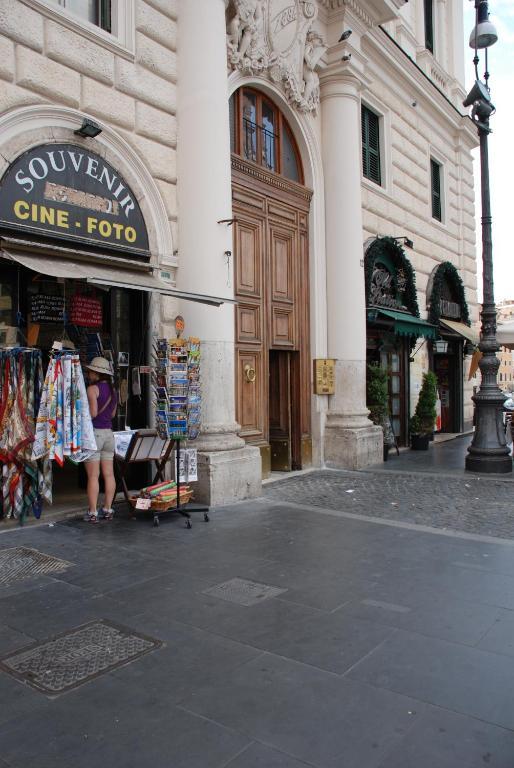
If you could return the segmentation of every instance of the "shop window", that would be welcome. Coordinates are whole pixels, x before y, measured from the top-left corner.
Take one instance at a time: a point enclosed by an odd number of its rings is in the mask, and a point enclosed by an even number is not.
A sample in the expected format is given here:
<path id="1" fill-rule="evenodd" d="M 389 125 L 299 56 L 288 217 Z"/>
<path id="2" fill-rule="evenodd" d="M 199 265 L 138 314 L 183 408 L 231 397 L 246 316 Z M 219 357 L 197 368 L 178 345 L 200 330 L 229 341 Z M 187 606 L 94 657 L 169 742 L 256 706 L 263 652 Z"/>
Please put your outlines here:
<path id="1" fill-rule="evenodd" d="M 364 177 L 380 185 L 381 185 L 380 133 L 380 119 L 377 114 L 364 105 L 362 105 L 361 110 L 362 155 L 362 169 Z"/>
<path id="2" fill-rule="evenodd" d="M 425 48 L 434 54 L 434 17 L 433 0 L 424 0 L 424 16 L 425 38 Z"/>
<path id="3" fill-rule="evenodd" d="M 256 90 L 245 88 L 240 90 L 231 97 L 229 107 L 231 151 L 247 160 L 299 183 L 303 183 L 303 177 L 298 150 L 289 127 L 283 115 L 272 102 Z"/>
<path id="4" fill-rule="evenodd" d="M 430 162 L 431 176 L 431 201 L 432 217 L 439 221 L 442 221 L 442 195 L 441 184 L 442 178 L 441 165 L 431 158 Z"/>
<path id="5" fill-rule="evenodd" d="M 53 4 L 59 6 L 65 9 L 70 13 L 75 15 L 82 19 L 102 28 L 109 32 L 111 31 L 111 0 L 49 0 Z"/>

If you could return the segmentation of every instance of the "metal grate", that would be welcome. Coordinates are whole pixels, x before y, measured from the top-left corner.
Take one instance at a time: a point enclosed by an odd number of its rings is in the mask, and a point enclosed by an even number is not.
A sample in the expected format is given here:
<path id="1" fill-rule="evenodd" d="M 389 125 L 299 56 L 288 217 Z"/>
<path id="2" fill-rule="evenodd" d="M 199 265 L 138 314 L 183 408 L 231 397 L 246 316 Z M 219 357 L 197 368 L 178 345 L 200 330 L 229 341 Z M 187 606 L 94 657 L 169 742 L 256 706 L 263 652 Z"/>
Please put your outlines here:
<path id="1" fill-rule="evenodd" d="M 275 597 L 287 591 L 286 589 L 259 583 L 244 579 L 236 578 L 207 589 L 202 593 L 245 606 L 253 606 L 267 599 Z"/>
<path id="2" fill-rule="evenodd" d="M 20 547 L 0 550 L 0 586 L 7 586 L 14 582 L 36 577 L 40 575 L 51 573 L 59 573 L 68 569 L 72 563 L 40 552 L 34 549 Z"/>
<path id="3" fill-rule="evenodd" d="M 46 642 L 4 657 L 0 663 L 0 669 L 22 680 L 38 690 L 51 694 L 59 693 L 76 687 L 112 669 L 160 647 L 161 642 L 103 620 L 98 620 L 70 631 Z"/>

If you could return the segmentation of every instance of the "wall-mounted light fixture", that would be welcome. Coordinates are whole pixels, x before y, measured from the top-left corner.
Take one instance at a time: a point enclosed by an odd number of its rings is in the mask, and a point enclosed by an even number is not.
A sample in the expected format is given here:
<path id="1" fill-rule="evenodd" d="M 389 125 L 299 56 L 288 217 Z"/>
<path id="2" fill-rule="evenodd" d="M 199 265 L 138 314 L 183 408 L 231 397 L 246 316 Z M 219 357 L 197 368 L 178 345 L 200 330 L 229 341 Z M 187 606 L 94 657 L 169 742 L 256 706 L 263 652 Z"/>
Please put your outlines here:
<path id="1" fill-rule="evenodd" d="M 448 341 L 441 339 L 437 339 L 433 344 L 434 351 L 435 353 L 444 354 L 447 352 L 448 348 Z"/>
<path id="2" fill-rule="evenodd" d="M 413 250 L 414 245 L 413 241 L 409 238 L 406 236 L 398 236 L 394 238 L 397 241 L 403 241 L 404 245 L 409 248 Z"/>
<path id="3" fill-rule="evenodd" d="M 85 117 L 80 128 L 74 131 L 74 134 L 81 136 L 85 138 L 94 138 L 102 132 L 102 128 L 97 124 L 93 121 Z"/>

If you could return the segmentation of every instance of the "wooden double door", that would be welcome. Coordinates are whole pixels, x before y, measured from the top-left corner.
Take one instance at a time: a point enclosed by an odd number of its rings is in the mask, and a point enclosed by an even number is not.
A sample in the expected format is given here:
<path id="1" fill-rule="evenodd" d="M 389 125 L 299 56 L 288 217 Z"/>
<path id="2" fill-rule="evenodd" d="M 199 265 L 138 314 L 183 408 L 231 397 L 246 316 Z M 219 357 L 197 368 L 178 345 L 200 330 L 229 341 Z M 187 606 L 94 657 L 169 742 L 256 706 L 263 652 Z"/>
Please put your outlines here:
<path id="1" fill-rule="evenodd" d="M 238 302 L 236 310 L 236 408 L 242 436 L 247 442 L 260 446 L 264 476 L 273 470 L 299 469 L 310 464 L 312 453 L 310 419 L 311 397 L 311 373 L 309 331 L 308 214 L 311 193 L 304 186 L 280 178 L 279 184 L 273 174 L 260 169 L 257 179 L 252 165 L 238 158 L 233 170 L 234 253 L 235 292 Z"/>

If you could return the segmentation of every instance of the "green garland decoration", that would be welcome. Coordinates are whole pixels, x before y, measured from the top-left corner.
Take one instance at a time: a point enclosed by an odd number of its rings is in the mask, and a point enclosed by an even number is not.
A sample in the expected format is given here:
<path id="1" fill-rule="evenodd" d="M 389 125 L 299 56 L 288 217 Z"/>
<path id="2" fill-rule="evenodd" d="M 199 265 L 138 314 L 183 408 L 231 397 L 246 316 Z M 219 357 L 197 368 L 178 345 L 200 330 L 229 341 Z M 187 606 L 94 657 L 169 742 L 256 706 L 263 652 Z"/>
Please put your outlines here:
<path id="1" fill-rule="evenodd" d="M 406 309 L 413 315 L 419 318 L 420 314 L 417 298 L 416 287 L 415 272 L 402 247 L 393 237 L 385 236 L 374 240 L 367 250 L 365 258 L 365 276 L 366 302 L 370 294 L 371 282 L 375 262 L 382 256 L 387 255 L 391 260 L 396 270 L 403 269 L 406 279 L 406 287 L 404 293 L 404 300 Z"/>
<path id="2" fill-rule="evenodd" d="M 441 308 L 442 288 L 446 279 L 452 286 L 457 298 L 457 302 L 461 308 L 461 322 L 469 326 L 471 325 L 469 310 L 465 296 L 465 291 L 463 282 L 456 268 L 452 263 L 447 261 L 440 264 L 434 273 L 432 290 L 430 299 L 429 322 L 435 325 L 439 325 L 441 313 Z"/>

